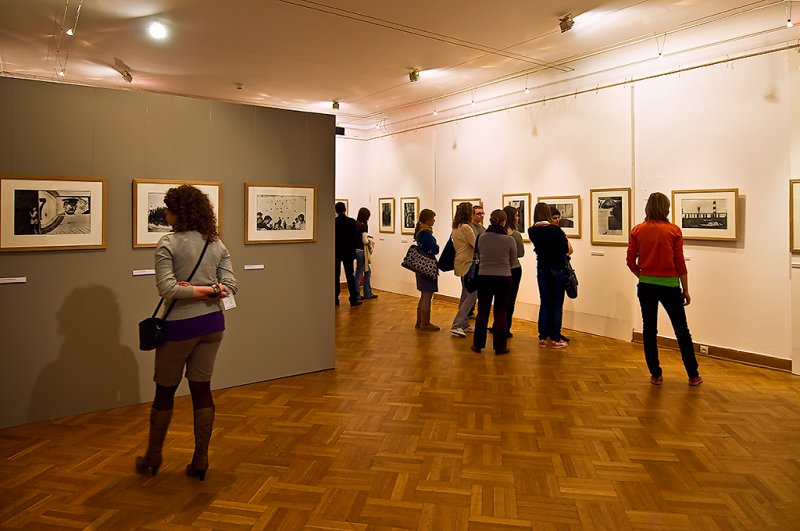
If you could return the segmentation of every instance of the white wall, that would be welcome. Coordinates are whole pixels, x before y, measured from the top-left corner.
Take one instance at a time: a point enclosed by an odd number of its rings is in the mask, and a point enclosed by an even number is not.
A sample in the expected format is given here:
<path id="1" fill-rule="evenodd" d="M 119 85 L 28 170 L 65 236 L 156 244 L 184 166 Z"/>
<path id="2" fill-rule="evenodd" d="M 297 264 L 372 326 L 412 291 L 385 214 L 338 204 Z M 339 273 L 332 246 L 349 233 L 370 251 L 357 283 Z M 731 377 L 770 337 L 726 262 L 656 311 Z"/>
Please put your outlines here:
<path id="1" fill-rule="evenodd" d="M 343 172 L 337 175 L 337 189 L 349 186 L 345 172 L 362 164 L 371 207 L 376 205 L 377 197 L 419 195 L 422 208 L 433 208 L 438 213 L 435 234 L 441 246 L 448 238 L 451 197 L 481 197 L 488 212 L 501 206 L 501 194 L 531 192 L 534 203 L 539 195 L 582 195 L 582 238 L 571 240 L 575 249 L 573 263 L 581 281 L 579 298 L 565 304 L 565 327 L 628 340 L 633 329 L 641 330 L 634 279 L 625 266 L 625 248 L 590 245 L 588 192 L 591 188 L 632 187 L 634 223 L 643 220 L 645 200 L 651 191 L 738 187 L 740 191 L 740 238 L 738 242 L 686 242 L 693 305 L 687 311 L 695 342 L 790 359 L 800 340 L 793 331 L 800 312 L 800 278 L 792 281 L 788 247 L 788 181 L 793 170 L 798 175 L 798 101 L 790 102 L 790 71 L 797 94 L 797 53 L 791 50 L 610 89 L 491 114 L 365 142 L 338 139 L 337 147 Z M 398 266 L 410 240 L 398 234 L 382 236 L 372 276 L 375 287 L 415 295 L 413 275 Z M 535 279 L 535 257 L 529 245 L 523 260 L 523 276 L 517 316 L 536 319 L 538 295 Z M 440 277 L 440 292 L 454 297 L 459 295 L 459 283 L 451 273 Z M 665 315 L 661 315 L 661 335 L 673 336 Z"/>

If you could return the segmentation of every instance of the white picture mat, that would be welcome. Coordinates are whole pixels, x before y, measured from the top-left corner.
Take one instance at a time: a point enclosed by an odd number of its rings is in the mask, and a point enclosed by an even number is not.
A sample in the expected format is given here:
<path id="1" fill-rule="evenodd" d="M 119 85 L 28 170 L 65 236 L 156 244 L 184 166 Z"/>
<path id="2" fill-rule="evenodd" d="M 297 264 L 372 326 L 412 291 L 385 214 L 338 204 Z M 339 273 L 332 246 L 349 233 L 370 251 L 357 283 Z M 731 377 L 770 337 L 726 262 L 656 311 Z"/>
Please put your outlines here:
<path id="1" fill-rule="evenodd" d="M 693 191 L 674 191 L 672 199 L 672 220 L 682 231 L 684 239 L 737 240 L 738 212 L 737 204 L 738 200 L 738 190 L 705 191 L 701 190 Z M 713 230 L 699 228 L 682 227 L 682 215 L 685 201 L 699 201 L 697 200 L 710 201 L 724 201 L 727 218 L 727 229 Z"/>
<path id="2" fill-rule="evenodd" d="M 102 180 L 78 180 L 26 179 L 3 178 L 0 188 L 0 195 L 3 204 L 0 210 L 0 246 L 5 250 L 32 248 L 66 247 L 103 247 L 104 200 Z M 90 234 L 42 234 L 14 235 L 14 200 L 16 190 L 52 190 L 82 192 L 87 192 L 91 193 L 90 220 Z"/>
<path id="3" fill-rule="evenodd" d="M 790 218 L 791 218 L 791 226 L 792 240 L 791 251 L 794 253 L 800 253 L 800 180 L 795 180 L 790 183 L 791 189 L 790 188 L 791 206 L 792 210 Z"/>
<path id="4" fill-rule="evenodd" d="M 631 215 L 630 208 L 630 189 L 622 189 L 592 190 L 590 194 L 591 236 L 592 244 L 607 245 L 627 245 L 629 233 L 631 229 L 630 222 Z M 618 234 L 609 234 L 607 231 L 607 224 L 608 212 L 604 209 L 600 208 L 599 202 L 601 198 L 617 198 L 621 198 L 621 229 L 613 231 Z"/>
<path id="5" fill-rule="evenodd" d="M 135 209 L 134 216 L 135 235 L 134 246 L 155 246 L 161 237 L 172 232 L 148 232 L 149 194 L 154 193 L 164 195 L 170 189 L 185 184 L 190 184 L 203 192 L 208 196 L 217 220 L 218 232 L 221 224 L 219 210 L 220 184 L 201 184 L 182 182 L 162 182 L 158 183 L 148 182 L 135 182 Z"/>
<path id="6" fill-rule="evenodd" d="M 316 219 L 316 206 L 315 187 L 262 186 L 258 185 L 246 184 L 247 196 L 245 225 L 246 229 L 246 242 L 250 243 L 271 242 L 314 242 Z M 272 196 L 305 197 L 306 202 L 305 221 L 305 228 L 300 230 L 278 230 L 272 231 L 258 230 L 257 223 L 257 212 L 259 212 L 258 198 L 265 195 Z"/>

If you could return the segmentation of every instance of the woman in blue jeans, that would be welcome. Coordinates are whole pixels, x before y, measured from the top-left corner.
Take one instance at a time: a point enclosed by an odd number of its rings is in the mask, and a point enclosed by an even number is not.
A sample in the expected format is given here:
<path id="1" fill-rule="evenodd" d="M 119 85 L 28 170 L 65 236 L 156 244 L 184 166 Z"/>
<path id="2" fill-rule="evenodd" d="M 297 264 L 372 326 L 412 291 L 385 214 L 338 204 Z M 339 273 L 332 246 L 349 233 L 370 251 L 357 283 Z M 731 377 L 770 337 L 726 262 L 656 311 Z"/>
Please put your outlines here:
<path id="1" fill-rule="evenodd" d="M 367 262 L 365 254 L 367 251 L 366 247 L 368 240 L 368 223 L 371 213 L 367 208 L 361 207 L 358 212 L 356 222 L 356 271 L 355 276 L 357 287 L 363 275 L 363 294 L 362 299 L 375 299 L 379 297 L 371 292 L 371 272 L 369 267 L 367 267 Z"/>
<path id="2" fill-rule="evenodd" d="M 537 259 L 537 278 L 540 296 L 540 306 L 538 322 L 540 348 L 546 348 L 550 341 L 553 348 L 560 349 L 568 346 L 568 342 L 561 333 L 565 287 L 565 278 L 564 269 L 567 257 L 570 253 L 570 247 L 564 231 L 552 222 L 552 214 L 548 204 L 541 202 L 534 207 L 534 225 L 529 228 L 528 234 L 533 244 Z"/>

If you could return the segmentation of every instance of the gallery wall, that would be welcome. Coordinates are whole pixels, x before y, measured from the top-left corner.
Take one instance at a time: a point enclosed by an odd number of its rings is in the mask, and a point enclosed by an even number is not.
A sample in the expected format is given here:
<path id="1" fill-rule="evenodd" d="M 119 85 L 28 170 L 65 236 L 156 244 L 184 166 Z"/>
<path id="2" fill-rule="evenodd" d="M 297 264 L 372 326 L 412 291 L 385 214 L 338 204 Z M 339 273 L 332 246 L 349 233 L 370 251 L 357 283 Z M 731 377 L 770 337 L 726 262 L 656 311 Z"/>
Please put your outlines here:
<path id="1" fill-rule="evenodd" d="M 652 191 L 670 192 L 677 189 L 739 188 L 739 240 L 735 242 L 686 241 L 692 303 L 687 310 L 694 342 L 789 360 L 798 340 L 792 323 L 800 309 L 788 245 L 788 180 L 799 175 L 795 151 L 800 123 L 797 117 L 797 53 L 792 50 L 747 59 L 497 112 L 363 142 L 338 138 L 337 197 L 350 195 L 375 209 L 378 196 L 421 195 L 421 208 L 433 207 L 438 215 L 434 234 L 442 245 L 449 237 L 450 198 L 482 197 L 487 211 L 501 207 L 501 194 L 531 192 L 534 204 L 537 196 L 582 195 L 582 239 L 570 239 L 576 251 L 572 261 L 580 278 L 579 298 L 565 303 L 565 325 L 572 329 L 627 340 L 641 328 L 634 278 L 625 266 L 625 248 L 590 244 L 589 189 L 631 187 L 633 224 L 643 221 L 645 200 Z M 375 287 L 416 296 L 413 275 L 398 266 L 410 240 L 398 233 L 383 235 L 384 247 L 375 253 L 372 279 Z M 534 253 L 527 244 L 517 315 L 534 320 L 538 310 Z M 461 286 L 450 272 L 440 278 L 440 293 L 457 298 Z M 659 335 L 674 337 L 665 314 L 661 313 Z M 348 179 L 350 167 L 357 167 L 364 180 L 354 183 Z M 361 204 L 350 199 L 352 212 Z"/>
<path id="2" fill-rule="evenodd" d="M 216 389 L 335 367 L 335 353 L 330 258 L 333 254 L 333 216 L 318 215 L 317 243 L 244 245 L 244 182 L 316 185 L 318 213 L 333 202 L 335 162 L 334 122 L 333 117 L 165 95 L 109 90 L 2 78 L 0 86 L 0 175 L 55 177 L 104 177 L 107 181 L 107 248 L 103 250 L 0 253 L 0 277 L 27 277 L 27 283 L 0 285 L 5 303 L 1 322 L 3 371 L 0 376 L 0 426 L 7 426 L 153 400 L 153 352 L 138 351 L 136 322 L 150 314 L 158 301 L 154 276 L 133 276 L 133 270 L 154 268 L 154 249 L 132 249 L 132 182 L 133 178 L 221 181 L 222 189 L 221 213 L 222 239 L 230 251 L 240 289 L 236 309 L 226 312 L 226 334 L 218 356 L 212 386 Z M 243 270 L 246 265 L 265 265 L 264 270 Z M 314 334 L 303 333 L 314 322 Z M 185 382 L 178 393 L 186 393 Z"/>

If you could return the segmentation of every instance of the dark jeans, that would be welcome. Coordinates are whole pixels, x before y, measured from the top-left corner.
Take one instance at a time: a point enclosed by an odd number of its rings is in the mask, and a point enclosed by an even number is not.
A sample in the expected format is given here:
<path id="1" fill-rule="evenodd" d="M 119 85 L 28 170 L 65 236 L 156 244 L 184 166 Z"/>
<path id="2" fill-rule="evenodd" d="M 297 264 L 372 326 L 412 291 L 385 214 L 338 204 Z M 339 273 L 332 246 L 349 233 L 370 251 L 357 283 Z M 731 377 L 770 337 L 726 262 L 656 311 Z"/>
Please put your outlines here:
<path id="1" fill-rule="evenodd" d="M 499 332 L 507 329 L 507 317 L 509 300 L 512 288 L 512 276 L 488 276 L 479 275 L 478 300 L 478 311 L 475 323 L 475 329 L 473 341 L 473 345 L 482 349 L 486 345 L 489 316 L 492 308 L 492 301 L 494 297 L 494 322 L 493 347 L 496 352 L 505 349 L 507 344 L 507 335 Z"/>
<path id="2" fill-rule="evenodd" d="M 351 303 L 359 301 L 359 291 L 356 282 L 354 272 L 354 267 L 355 255 L 351 258 L 345 259 L 336 256 L 335 290 L 337 302 L 340 294 L 340 279 L 341 267 L 344 266 L 345 275 L 349 292 L 349 299 Z"/>
<path id="3" fill-rule="evenodd" d="M 511 332 L 512 320 L 515 309 L 515 305 L 522 277 L 522 267 L 511 268 L 511 274 L 512 284 L 509 299 L 507 318 L 506 332 Z M 499 328 L 495 328 L 497 325 L 495 321 L 492 326 L 493 333 L 498 333 L 500 332 Z"/>
<path id="4" fill-rule="evenodd" d="M 658 303 L 661 303 L 669 316 L 681 353 L 684 366 L 689 378 L 693 378 L 699 375 L 697 362 L 690 332 L 688 328 L 682 291 L 679 287 L 668 287 L 645 283 L 639 283 L 637 291 L 641 307 L 643 323 L 643 338 L 645 357 L 648 368 L 652 376 L 663 376 L 658 357 L 657 334 Z"/>
<path id="5" fill-rule="evenodd" d="M 554 341 L 560 340 L 563 314 L 563 306 L 565 295 L 565 278 L 563 269 L 539 269 L 537 273 L 537 279 L 540 296 L 540 307 L 538 320 L 539 340 L 550 339 Z"/>

